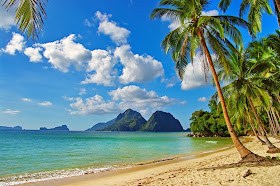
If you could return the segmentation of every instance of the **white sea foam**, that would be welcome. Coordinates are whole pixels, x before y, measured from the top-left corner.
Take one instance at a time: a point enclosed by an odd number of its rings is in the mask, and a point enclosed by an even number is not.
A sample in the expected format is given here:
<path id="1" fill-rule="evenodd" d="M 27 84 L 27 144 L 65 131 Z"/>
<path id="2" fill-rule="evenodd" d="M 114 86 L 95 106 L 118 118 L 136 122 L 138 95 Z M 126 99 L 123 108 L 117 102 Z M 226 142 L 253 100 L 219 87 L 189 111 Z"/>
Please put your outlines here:
<path id="1" fill-rule="evenodd" d="M 127 168 L 123 166 L 107 166 L 109 167 L 92 168 L 94 167 L 84 168 L 80 168 L 82 169 L 76 168 L 77 169 L 58 170 L 45 172 L 41 172 L 28 174 L 23 174 L 15 176 L 11 176 L 2 178 L 0 178 L 0 186 L 14 185 L 33 182 L 44 181 L 53 179 L 57 179 L 75 176 L 78 176 L 88 174 L 103 172 L 111 170 L 118 169 Z"/>

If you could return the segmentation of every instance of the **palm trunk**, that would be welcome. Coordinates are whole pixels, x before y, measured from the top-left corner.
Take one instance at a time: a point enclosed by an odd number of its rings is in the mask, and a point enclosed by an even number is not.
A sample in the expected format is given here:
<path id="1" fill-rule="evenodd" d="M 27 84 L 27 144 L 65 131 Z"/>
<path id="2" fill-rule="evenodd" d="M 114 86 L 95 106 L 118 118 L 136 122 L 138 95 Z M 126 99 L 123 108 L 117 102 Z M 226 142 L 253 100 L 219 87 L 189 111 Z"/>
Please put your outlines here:
<path id="1" fill-rule="evenodd" d="M 269 135 L 272 136 L 272 132 L 273 130 L 271 125 L 270 123 L 269 128 L 270 132 Z"/>
<path id="2" fill-rule="evenodd" d="M 264 140 L 267 145 L 269 149 L 267 152 L 268 153 L 279 153 L 280 151 L 280 149 L 279 149 L 271 143 L 267 137 L 266 132 L 263 127 L 261 120 L 259 118 L 256 110 L 251 99 L 250 98 L 248 99 L 254 114 L 257 120 L 258 125 L 261 130 L 262 132 L 263 130 L 264 136 Z"/>
<path id="3" fill-rule="evenodd" d="M 275 109 L 276 111 L 277 117 L 278 115 L 278 121 L 280 118 L 279 113 L 277 109 Z M 279 130 L 280 130 L 280 129 L 279 128 Z"/>
<path id="4" fill-rule="evenodd" d="M 277 109 L 276 108 L 276 113 L 278 117 L 278 121 L 280 118 L 279 113 Z"/>
<path id="5" fill-rule="evenodd" d="M 274 0 L 278 10 L 280 13 L 280 0 Z"/>
<path id="6" fill-rule="evenodd" d="M 274 0 L 274 6 L 277 19 L 278 23 L 279 28 L 280 26 L 280 21 L 279 17 L 280 9 L 280 1 L 278 0 Z"/>
<path id="7" fill-rule="evenodd" d="M 247 122 L 245 120 L 245 116 L 243 119 L 244 130 L 244 134 L 247 135 L 248 130 L 247 129 Z"/>
<path id="8" fill-rule="evenodd" d="M 279 132 L 280 130 L 280 126 L 278 120 L 276 116 L 273 108 L 271 108 L 271 111 L 275 121 L 275 123 L 277 127 L 277 131 Z M 278 132 L 276 135 L 278 136 Z"/>
<path id="9" fill-rule="evenodd" d="M 270 114 L 268 110 L 266 109 L 267 114 L 270 122 L 269 122 L 271 127 L 270 132 L 272 135 L 272 130 L 276 136 L 277 134 L 277 132 L 275 127 L 274 122 L 272 119 Z"/>
<path id="10" fill-rule="evenodd" d="M 250 115 L 249 113 L 249 123 L 254 133 L 257 138 L 261 143 L 263 145 L 267 144 L 261 139 L 260 138 L 256 131 L 254 124 Z"/>
<path id="11" fill-rule="evenodd" d="M 260 136 L 263 136 L 263 132 L 261 131 L 259 127 L 258 128 L 258 133 L 262 135 Z"/>
<path id="12" fill-rule="evenodd" d="M 254 154 L 241 143 L 233 129 L 233 127 L 230 121 L 226 107 L 225 101 L 222 93 L 220 85 L 218 79 L 211 56 L 205 41 L 204 37 L 201 32 L 198 32 L 199 37 L 200 35 L 202 45 L 208 61 L 209 63 L 210 68 L 212 72 L 214 80 L 217 90 L 221 104 L 224 116 L 225 121 L 230 135 L 234 144 L 242 159 L 246 158 L 249 154 L 250 155 Z"/>

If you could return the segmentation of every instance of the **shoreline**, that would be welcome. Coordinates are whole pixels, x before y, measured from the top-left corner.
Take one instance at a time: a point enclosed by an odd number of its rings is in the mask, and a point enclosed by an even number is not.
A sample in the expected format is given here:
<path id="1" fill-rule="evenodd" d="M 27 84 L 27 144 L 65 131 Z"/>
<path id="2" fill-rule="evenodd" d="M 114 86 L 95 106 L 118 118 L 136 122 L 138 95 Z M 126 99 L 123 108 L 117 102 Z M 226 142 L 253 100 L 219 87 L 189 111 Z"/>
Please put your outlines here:
<path id="1" fill-rule="evenodd" d="M 180 136 L 184 134 L 180 134 L 175 137 L 180 139 L 183 137 L 183 141 L 192 141 L 190 142 L 181 144 L 179 139 L 179 145 L 175 147 L 176 151 L 174 151 L 172 146 L 166 147 L 169 153 L 157 154 L 158 150 L 155 150 L 155 154 L 148 151 L 149 157 L 134 159 L 135 161 L 131 162 L 127 161 L 120 162 L 119 164 L 111 164 L 107 165 L 100 160 L 100 166 L 96 165 L 85 164 L 81 166 L 75 166 L 68 168 L 55 169 L 54 167 L 50 166 L 50 170 L 29 172 L 18 174 L 4 176 L 0 178 L 0 185 L 16 185 L 23 184 L 44 182 L 50 180 L 55 180 L 62 179 L 70 177 L 75 177 L 90 174 L 95 174 L 101 172 L 105 172 L 109 171 L 129 168 L 139 166 L 164 162 L 176 159 L 181 159 L 186 157 L 190 158 L 194 158 L 195 155 L 202 154 L 210 152 L 219 150 L 226 147 L 227 148 L 233 144 L 229 138 L 222 139 L 224 138 L 215 139 L 217 138 L 211 138 L 189 139 L 185 140 L 186 136 Z M 215 144 L 210 144 L 204 143 L 208 140 L 213 141 L 219 141 L 219 145 Z M 158 147 L 159 149 L 166 145 L 164 142 L 162 145 Z M 193 144 L 197 144 L 198 146 L 193 147 Z M 172 143 L 173 145 L 177 145 L 177 139 L 176 143 Z M 28 164 L 30 165 L 26 167 L 32 167 L 32 164 Z M 187 151 L 184 153 L 175 153 L 178 152 L 182 152 Z M 194 151 L 190 151 L 189 149 L 194 149 Z M 157 149 L 157 145 L 153 148 Z M 51 159 L 46 161 L 51 162 Z M 116 155 L 117 158 L 121 156 Z M 69 160 L 68 164 L 72 162 Z M 185 150 L 179 150 L 183 148 Z M 165 134 L 161 136 L 165 136 Z M 140 153 L 144 155 L 146 154 Z M 105 162 L 107 161 L 105 158 Z"/>
<path id="2" fill-rule="evenodd" d="M 228 147 L 228 148 L 217 151 L 195 155 L 190 158 L 186 157 L 149 164 L 140 165 L 130 168 L 109 171 L 72 177 L 24 184 L 22 185 L 63 185 L 74 186 L 83 185 L 83 186 L 92 185 L 168 185 L 230 185 L 228 184 L 237 185 L 277 185 L 280 181 L 280 165 L 271 167 L 240 167 L 221 169 L 198 170 L 198 169 L 217 166 L 225 164 L 234 163 L 240 161 L 240 156 L 234 147 Z M 267 147 L 260 144 L 255 137 L 243 137 L 248 142 L 242 143 L 252 151 L 262 156 L 280 156 L 280 153 L 276 154 L 266 154 Z M 273 138 L 269 139 L 278 147 L 280 147 L 279 140 Z M 249 168 L 253 174 L 245 178 L 243 176 Z"/>
<path id="3" fill-rule="evenodd" d="M 150 170 L 162 168 L 164 169 L 169 166 L 176 166 L 187 161 L 194 161 L 205 157 L 212 156 L 216 154 L 226 152 L 234 149 L 233 145 L 229 146 L 204 152 L 194 153 L 193 154 L 181 155 L 168 158 L 155 160 L 153 161 L 143 162 L 137 163 L 127 167 L 116 169 L 95 173 L 89 173 L 82 175 L 75 176 L 56 179 L 52 179 L 34 182 L 30 182 L 21 184 L 19 185 L 83 185 L 94 184 L 109 185 L 113 184 L 118 183 L 119 186 L 123 182 L 128 180 L 122 180 L 122 177 L 127 177 L 127 175 L 139 174 L 139 172 L 146 172 Z M 241 139 L 243 139 L 243 143 L 248 143 L 254 138 L 250 137 L 245 137 Z M 131 176 L 134 177 L 136 176 Z M 117 182 L 116 180 L 117 177 Z"/>

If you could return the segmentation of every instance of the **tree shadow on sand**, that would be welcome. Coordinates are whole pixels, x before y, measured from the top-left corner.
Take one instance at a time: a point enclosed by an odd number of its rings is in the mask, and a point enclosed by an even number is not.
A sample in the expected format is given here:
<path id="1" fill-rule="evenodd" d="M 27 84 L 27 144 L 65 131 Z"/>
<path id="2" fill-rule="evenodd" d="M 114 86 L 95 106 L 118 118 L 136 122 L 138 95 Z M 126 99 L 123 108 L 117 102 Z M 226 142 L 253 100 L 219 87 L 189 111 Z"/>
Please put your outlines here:
<path id="1" fill-rule="evenodd" d="M 222 169 L 238 167 L 257 167 L 261 166 L 265 167 L 274 166 L 280 165 L 280 161 L 279 159 L 275 159 L 275 157 L 269 158 L 271 157 L 262 157 L 254 154 L 253 153 L 251 157 L 248 157 L 236 163 L 226 164 L 220 166 L 210 167 L 198 169 L 196 170 L 209 170 Z"/>

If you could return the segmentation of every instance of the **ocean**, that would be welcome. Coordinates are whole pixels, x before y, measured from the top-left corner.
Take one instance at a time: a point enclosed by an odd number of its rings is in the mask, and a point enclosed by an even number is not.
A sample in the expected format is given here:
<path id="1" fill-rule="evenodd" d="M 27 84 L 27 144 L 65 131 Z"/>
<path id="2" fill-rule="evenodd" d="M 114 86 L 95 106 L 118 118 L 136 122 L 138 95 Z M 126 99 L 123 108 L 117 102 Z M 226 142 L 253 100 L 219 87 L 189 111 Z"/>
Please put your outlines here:
<path id="1" fill-rule="evenodd" d="M 52 179 L 99 172 L 114 169 L 124 168 L 133 166 L 138 163 L 147 162 L 178 156 L 184 156 L 212 151 L 231 146 L 232 142 L 230 138 L 194 138 L 186 137 L 187 132 L 167 133 L 131 132 L 71 132 L 39 131 L 22 131 L 20 132 L 0 132 L 0 185 L 11 185 L 21 183 Z M 208 143 L 205 141 L 219 141 L 216 143 Z"/>

